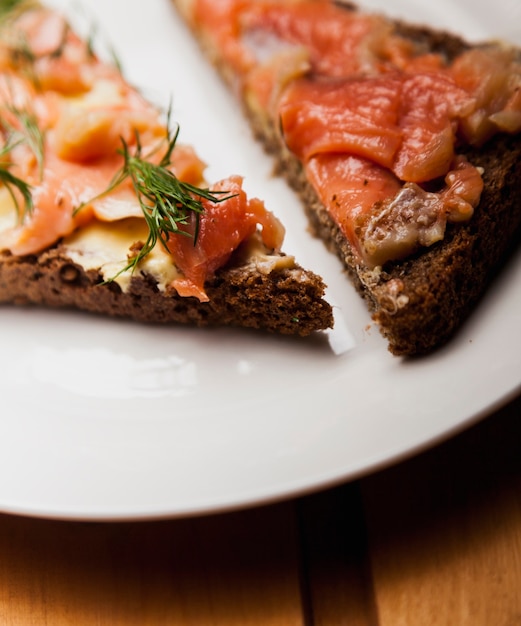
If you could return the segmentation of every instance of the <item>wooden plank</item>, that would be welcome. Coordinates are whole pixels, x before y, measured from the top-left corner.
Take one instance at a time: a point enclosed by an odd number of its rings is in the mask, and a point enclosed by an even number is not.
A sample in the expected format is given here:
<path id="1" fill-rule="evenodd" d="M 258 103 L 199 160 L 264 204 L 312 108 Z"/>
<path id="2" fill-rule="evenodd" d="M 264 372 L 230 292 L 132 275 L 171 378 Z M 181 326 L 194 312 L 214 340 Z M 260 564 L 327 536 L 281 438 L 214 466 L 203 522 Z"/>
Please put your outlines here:
<path id="1" fill-rule="evenodd" d="M 366 479 L 362 483 L 369 537 L 374 586 L 380 626 L 512 626 L 521 622 L 521 397 L 496 415 L 467 432 L 423 455 Z"/>
<path id="2" fill-rule="evenodd" d="M 248 511 L 191 519 L 157 522 L 123 524 L 71 523 L 0 516 L 0 623 L 4 626 L 68 626 L 72 624 L 124 626 L 202 626 L 206 625 L 225 626 L 303 626 L 298 570 L 296 524 L 293 503 L 287 503 Z"/>

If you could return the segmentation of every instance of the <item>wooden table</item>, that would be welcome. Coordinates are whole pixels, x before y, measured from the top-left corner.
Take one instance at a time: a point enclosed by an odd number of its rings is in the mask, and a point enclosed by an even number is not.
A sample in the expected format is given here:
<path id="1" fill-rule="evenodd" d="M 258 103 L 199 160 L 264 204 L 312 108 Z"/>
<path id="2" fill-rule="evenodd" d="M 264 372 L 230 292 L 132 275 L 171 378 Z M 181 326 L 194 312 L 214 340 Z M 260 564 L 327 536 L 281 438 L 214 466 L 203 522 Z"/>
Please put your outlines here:
<path id="1" fill-rule="evenodd" d="M 438 447 L 370 477 L 309 496 L 254 509 L 199 518 L 135 523 L 92 523 L 39 520 L 0 515 L 0 624 L 4 626 L 120 625 L 159 626 L 519 626 L 521 622 L 521 396 L 494 415 Z"/>

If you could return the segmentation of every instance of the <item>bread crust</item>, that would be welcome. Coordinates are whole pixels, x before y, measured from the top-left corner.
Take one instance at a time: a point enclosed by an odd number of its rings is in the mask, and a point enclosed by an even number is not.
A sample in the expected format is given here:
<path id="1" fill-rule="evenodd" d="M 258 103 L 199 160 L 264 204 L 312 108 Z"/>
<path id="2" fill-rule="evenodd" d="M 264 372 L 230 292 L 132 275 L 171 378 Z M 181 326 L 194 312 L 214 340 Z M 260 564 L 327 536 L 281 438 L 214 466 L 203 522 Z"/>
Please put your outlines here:
<path id="1" fill-rule="evenodd" d="M 259 271 L 253 264 L 237 265 L 232 262 L 220 270 L 204 285 L 210 302 L 200 302 L 196 297 L 181 297 L 173 289 L 159 290 L 157 283 L 151 276 L 140 274 L 133 277 L 128 290 L 123 291 L 116 282 L 103 283 L 103 277 L 95 270 L 86 271 L 66 256 L 61 248 L 57 246 L 37 256 L 16 257 L 6 252 L 0 253 L 0 303 L 12 303 L 18 305 L 43 305 L 56 308 L 72 308 L 115 317 L 129 318 L 140 322 L 160 324 L 188 324 L 194 326 L 239 326 L 288 335 L 307 336 L 315 331 L 331 327 L 333 323 L 331 306 L 323 299 L 324 284 L 320 277 L 297 266 L 277 269 L 267 272 Z"/>
<path id="2" fill-rule="evenodd" d="M 367 301 L 370 310 L 393 354 L 403 356 L 424 355 L 444 345 L 465 321 L 512 250 L 519 242 L 521 234 L 521 141 L 519 137 L 498 136 L 479 149 L 458 146 L 459 153 L 465 154 L 474 165 L 483 168 L 484 191 L 473 216 L 468 223 L 449 224 L 443 240 L 402 261 L 389 262 L 383 268 L 369 269 L 359 264 L 348 243 L 309 183 L 298 159 L 288 151 L 270 120 L 242 102 L 254 134 L 274 158 L 276 173 L 286 178 L 301 199 L 313 230 L 342 261 L 356 288 Z M 449 60 L 471 46 L 461 38 L 448 33 L 397 21 L 394 26 L 397 32 L 419 43 L 427 50 L 444 54 Z M 219 59 L 217 51 L 208 48 L 209 44 L 192 23 L 196 37 L 225 80 L 229 78 Z M 348 3 L 345 10 L 357 10 L 355 6 Z"/>

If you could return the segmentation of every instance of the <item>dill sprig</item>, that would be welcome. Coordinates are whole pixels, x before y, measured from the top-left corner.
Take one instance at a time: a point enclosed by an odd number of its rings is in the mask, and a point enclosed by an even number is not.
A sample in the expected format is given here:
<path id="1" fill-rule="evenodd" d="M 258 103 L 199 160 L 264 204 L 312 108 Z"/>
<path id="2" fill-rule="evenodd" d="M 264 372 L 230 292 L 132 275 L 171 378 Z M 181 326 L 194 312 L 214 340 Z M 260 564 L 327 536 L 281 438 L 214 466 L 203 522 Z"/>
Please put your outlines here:
<path id="1" fill-rule="evenodd" d="M 33 209 L 33 203 L 31 187 L 27 182 L 12 174 L 10 168 L 12 164 L 8 159 L 9 154 L 14 145 L 7 143 L 0 151 L 0 181 L 5 187 L 9 193 L 12 199 L 16 209 L 19 221 L 23 221 L 26 215 L 31 213 Z M 23 203 L 21 205 L 17 190 L 22 198 Z"/>
<path id="2" fill-rule="evenodd" d="M 9 131 L 11 138 L 15 140 L 11 145 L 11 149 L 18 143 L 22 142 L 26 143 L 33 154 L 37 162 L 40 179 L 43 179 L 44 155 L 44 135 L 38 123 L 36 115 L 27 109 L 19 108 L 12 104 L 8 104 L 5 109 L 12 114 L 19 124 L 16 125 L 10 124 L 4 120 L 4 124 Z"/>
<path id="3" fill-rule="evenodd" d="M 124 160 L 122 167 L 116 174 L 106 190 L 88 202 L 81 205 L 75 209 L 75 213 L 94 201 L 108 194 L 125 181 L 130 181 L 148 227 L 147 239 L 125 267 L 118 272 L 109 282 L 128 270 L 134 271 L 140 262 L 151 252 L 158 242 L 168 251 L 168 242 L 172 234 L 193 238 L 195 247 L 197 242 L 201 215 L 204 211 L 203 199 L 215 203 L 224 201 L 232 197 L 228 191 L 212 191 L 208 188 L 201 188 L 178 179 L 171 169 L 171 158 L 179 133 L 179 127 L 173 133 L 167 124 L 165 152 L 157 164 L 150 159 L 158 152 L 158 148 L 145 155 L 140 140 L 139 133 L 135 133 L 136 145 L 132 152 L 122 137 L 122 147 L 119 151 Z M 190 226 L 192 215 L 195 220 L 193 231 L 182 227 Z"/>
<path id="4" fill-rule="evenodd" d="M 100 46 L 103 46 L 103 48 L 101 56 L 108 57 L 108 60 L 114 67 L 119 74 L 123 75 L 123 68 L 122 63 L 114 47 L 110 42 L 101 40 L 99 25 L 96 22 L 91 23 L 89 32 L 86 38 L 86 49 L 88 57 L 92 60 L 96 59 L 99 56 L 97 51 Z"/>
<path id="5" fill-rule="evenodd" d="M 5 144 L 0 151 L 0 182 L 6 187 L 12 198 L 17 212 L 19 222 L 23 223 L 26 217 L 31 214 L 33 210 L 32 187 L 28 182 L 16 176 L 10 171 L 13 164 L 10 160 L 10 154 L 15 147 L 23 143 L 27 144 L 36 158 L 40 179 L 43 179 L 44 155 L 44 136 L 40 129 L 35 115 L 28 110 L 19 108 L 9 104 L 5 109 L 17 120 L 17 124 L 3 120 L 4 129 L 6 136 Z"/>
<path id="6" fill-rule="evenodd" d="M 36 64 L 38 60 L 43 58 L 56 59 L 62 56 L 67 44 L 67 39 L 70 28 L 68 23 L 64 23 L 60 39 L 55 48 L 43 54 L 37 55 L 32 48 L 30 43 L 23 31 L 17 28 L 16 21 L 19 15 L 33 7 L 37 7 L 39 3 L 28 0 L 9 0 L 8 5 L 5 9 L 0 8 L 0 37 L 14 67 L 21 73 L 25 74 L 37 90 L 41 89 Z"/>
<path id="7" fill-rule="evenodd" d="M 28 6 L 34 5 L 34 2 L 29 2 L 26 0 L 2 0 L 0 3 L 0 22 L 6 18 L 18 13 L 24 10 Z"/>

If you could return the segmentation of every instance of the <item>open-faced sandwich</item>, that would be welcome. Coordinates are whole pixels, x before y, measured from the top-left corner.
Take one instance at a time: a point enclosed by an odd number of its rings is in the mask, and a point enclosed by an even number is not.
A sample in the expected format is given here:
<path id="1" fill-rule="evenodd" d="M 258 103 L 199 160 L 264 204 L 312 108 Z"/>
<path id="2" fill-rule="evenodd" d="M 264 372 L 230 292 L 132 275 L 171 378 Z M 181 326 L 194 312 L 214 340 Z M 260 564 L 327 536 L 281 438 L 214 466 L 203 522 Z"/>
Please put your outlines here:
<path id="1" fill-rule="evenodd" d="M 294 258 L 281 252 L 284 227 L 259 199 L 247 197 L 241 176 L 233 175 L 210 186 L 205 182 L 205 166 L 190 146 L 180 144 L 168 112 L 160 111 L 124 80 L 118 64 L 102 60 L 95 54 L 91 40 L 77 36 L 62 15 L 35 2 L 11 0 L 0 7 L 0 302 L 68 307 L 148 322 L 173 322 L 197 325 L 235 325 L 304 336 L 333 325 L 331 306 L 323 299 L 324 285 L 320 277 L 298 265 Z"/>
<path id="2" fill-rule="evenodd" d="M 176 5 L 208 56 L 240 99 L 255 133 L 276 159 L 277 169 L 300 194 L 314 231 L 338 254 L 369 306 L 394 355 L 420 355 L 444 344 L 469 315 L 519 238 L 521 207 L 521 51 L 503 43 L 468 44 L 459 37 L 425 27 L 414 26 L 358 10 L 353 4 L 335 0 L 175 0 Z"/>

